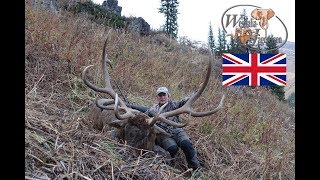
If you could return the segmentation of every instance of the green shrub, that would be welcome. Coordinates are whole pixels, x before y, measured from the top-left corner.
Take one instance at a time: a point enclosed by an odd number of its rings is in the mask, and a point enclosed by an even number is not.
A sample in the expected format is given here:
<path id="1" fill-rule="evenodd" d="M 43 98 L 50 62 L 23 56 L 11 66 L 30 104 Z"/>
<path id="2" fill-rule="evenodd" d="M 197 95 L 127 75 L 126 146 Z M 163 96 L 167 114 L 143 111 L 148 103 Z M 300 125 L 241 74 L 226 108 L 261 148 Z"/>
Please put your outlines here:
<path id="1" fill-rule="evenodd" d="M 201 124 L 200 127 L 200 132 L 209 135 L 207 134 L 211 134 L 214 130 L 214 127 L 212 123 L 206 122 L 205 122 Z"/>
<path id="2" fill-rule="evenodd" d="M 102 24 L 116 28 L 124 28 L 126 23 L 126 18 L 105 9 L 101 6 L 92 2 L 93 1 L 86 1 L 88 2 L 80 3 L 82 2 L 77 2 L 76 4 L 69 7 L 65 6 L 64 9 L 68 9 L 67 10 L 77 14 L 80 13 L 86 13 L 90 15 L 91 16 L 91 20 L 95 21 L 97 23 Z"/>
<path id="3" fill-rule="evenodd" d="M 267 89 L 271 90 L 272 94 L 276 95 L 277 97 L 280 101 L 284 101 L 285 99 L 285 95 L 284 86 L 267 86 Z"/>

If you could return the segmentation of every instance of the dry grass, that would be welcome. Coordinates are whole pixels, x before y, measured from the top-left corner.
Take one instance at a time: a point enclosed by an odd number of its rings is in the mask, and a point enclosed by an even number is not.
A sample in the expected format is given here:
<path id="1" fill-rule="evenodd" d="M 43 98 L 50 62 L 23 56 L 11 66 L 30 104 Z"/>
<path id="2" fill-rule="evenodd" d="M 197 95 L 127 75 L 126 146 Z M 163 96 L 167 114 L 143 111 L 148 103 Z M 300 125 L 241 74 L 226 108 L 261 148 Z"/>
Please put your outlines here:
<path id="1" fill-rule="evenodd" d="M 132 147 L 117 143 L 110 138 L 109 132 L 99 132 L 92 128 L 93 123 L 87 119 L 88 105 L 96 96 L 102 96 L 91 91 L 81 81 L 81 71 L 86 65 L 95 64 L 95 71 L 90 75 L 95 83 L 101 84 L 101 75 L 100 60 L 104 41 L 109 28 L 92 23 L 83 15 L 77 17 L 65 12 L 55 15 L 43 10 L 32 10 L 27 4 L 26 8 L 25 75 L 25 133 L 25 173 L 26 179 L 40 178 L 45 179 L 187 179 L 189 174 L 183 154 L 180 150 L 173 167 L 166 164 L 164 159 L 157 156 L 152 152 L 136 157 L 131 154 Z M 247 87 L 221 87 L 221 59 L 216 59 L 213 75 L 205 92 L 194 105 L 195 109 L 201 111 L 214 108 L 218 103 L 222 95 L 226 93 L 225 107 L 222 111 L 212 116 L 200 118 L 193 118 L 191 124 L 185 128 L 197 150 L 202 167 L 202 179 L 294 179 L 295 132 L 295 112 L 284 103 L 280 102 L 268 92 L 261 88 L 252 89 Z M 174 42 L 164 41 L 160 46 L 155 37 L 140 37 L 132 34 L 113 32 L 111 41 L 107 46 L 108 57 L 112 62 L 114 70 L 110 72 L 111 76 L 125 93 L 131 102 L 142 105 L 149 106 L 154 102 L 154 90 L 160 86 L 167 86 L 171 91 L 173 98 L 178 99 L 190 94 L 200 83 L 205 71 L 208 55 L 186 49 Z"/>

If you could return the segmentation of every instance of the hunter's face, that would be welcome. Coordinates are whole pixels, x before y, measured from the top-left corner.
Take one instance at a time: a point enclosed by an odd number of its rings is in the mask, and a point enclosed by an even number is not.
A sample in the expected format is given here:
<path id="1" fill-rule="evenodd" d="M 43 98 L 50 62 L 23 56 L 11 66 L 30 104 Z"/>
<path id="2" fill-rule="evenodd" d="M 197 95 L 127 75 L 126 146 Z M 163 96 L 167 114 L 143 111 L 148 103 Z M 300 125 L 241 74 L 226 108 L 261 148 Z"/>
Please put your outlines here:
<path id="1" fill-rule="evenodd" d="M 165 104 L 167 101 L 168 103 L 169 97 L 168 93 L 160 93 L 157 95 L 157 99 L 160 105 Z"/>

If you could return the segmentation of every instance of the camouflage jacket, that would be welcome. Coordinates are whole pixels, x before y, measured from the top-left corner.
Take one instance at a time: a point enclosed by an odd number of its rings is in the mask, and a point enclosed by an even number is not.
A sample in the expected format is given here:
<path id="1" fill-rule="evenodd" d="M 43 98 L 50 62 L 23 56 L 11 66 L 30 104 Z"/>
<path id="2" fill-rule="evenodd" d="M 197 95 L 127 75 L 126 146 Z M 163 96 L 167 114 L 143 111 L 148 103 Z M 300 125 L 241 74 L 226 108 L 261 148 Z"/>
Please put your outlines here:
<path id="1" fill-rule="evenodd" d="M 184 97 L 186 98 L 176 101 L 169 100 L 167 105 L 162 111 L 162 112 L 166 112 L 177 109 L 178 108 L 182 106 L 188 101 L 190 97 Z M 159 121 L 155 124 L 165 130 L 167 132 L 173 134 L 183 131 L 183 129 L 181 128 L 171 126 L 164 122 Z M 155 104 L 145 112 L 148 116 L 153 117 L 156 115 L 160 107 L 159 104 Z M 168 117 L 167 119 L 175 122 L 179 122 L 179 116 Z"/>

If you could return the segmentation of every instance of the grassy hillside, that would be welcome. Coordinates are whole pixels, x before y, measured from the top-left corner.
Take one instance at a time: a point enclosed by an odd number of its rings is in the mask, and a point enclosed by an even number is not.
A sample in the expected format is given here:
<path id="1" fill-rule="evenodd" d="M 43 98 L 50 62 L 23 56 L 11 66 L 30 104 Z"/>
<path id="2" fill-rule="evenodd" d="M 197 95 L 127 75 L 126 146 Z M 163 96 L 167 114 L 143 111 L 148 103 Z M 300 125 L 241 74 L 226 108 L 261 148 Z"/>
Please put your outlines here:
<path id="1" fill-rule="evenodd" d="M 25 139 L 25 178 L 76 179 L 188 179 L 188 173 L 184 156 L 180 149 L 174 167 L 165 164 L 164 160 L 151 152 L 138 157 L 132 155 L 128 146 L 116 142 L 110 138 L 110 132 L 94 130 L 92 121 L 88 118 L 88 107 L 95 97 L 104 95 L 94 93 L 81 81 L 81 72 L 85 66 L 95 64 L 95 70 L 90 76 L 96 84 L 102 84 L 100 60 L 104 41 L 110 28 L 91 22 L 85 14 L 78 16 L 65 12 L 54 14 L 44 10 L 30 8 L 27 3 L 25 14 Z M 221 87 L 221 59 L 215 59 L 213 75 L 204 93 L 193 106 L 195 110 L 202 111 L 215 108 L 218 104 L 222 95 L 226 94 L 224 109 L 210 117 L 192 118 L 192 122 L 185 128 L 198 152 L 203 179 L 295 179 L 295 153 L 295 116 L 294 111 L 263 88 L 233 87 Z M 160 86 L 167 86 L 170 90 L 173 98 L 178 99 L 190 94 L 200 84 L 205 72 L 209 54 L 203 51 L 193 50 L 168 39 L 160 34 L 146 37 L 142 37 L 132 34 L 113 31 L 110 43 L 107 46 L 108 57 L 112 63 L 111 78 L 116 81 L 132 103 L 149 106 L 155 101 L 155 89 Z"/>

